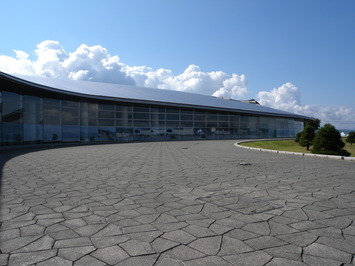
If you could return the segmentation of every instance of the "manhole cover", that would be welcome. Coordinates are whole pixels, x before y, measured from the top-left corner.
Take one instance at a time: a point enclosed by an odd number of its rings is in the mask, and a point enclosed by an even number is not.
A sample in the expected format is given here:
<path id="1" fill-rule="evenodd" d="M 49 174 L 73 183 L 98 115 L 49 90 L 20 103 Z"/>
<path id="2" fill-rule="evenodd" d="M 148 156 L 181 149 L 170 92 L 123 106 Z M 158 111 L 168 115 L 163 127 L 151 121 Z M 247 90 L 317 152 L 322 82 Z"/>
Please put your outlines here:
<path id="1" fill-rule="evenodd" d="M 201 197 L 197 198 L 198 200 L 215 205 L 219 207 L 249 215 L 261 213 L 273 210 L 282 208 L 282 205 L 275 204 L 265 201 L 257 200 L 244 196 L 239 195 L 235 192 L 231 191 L 225 191 L 221 192 L 216 192 L 205 197 Z"/>

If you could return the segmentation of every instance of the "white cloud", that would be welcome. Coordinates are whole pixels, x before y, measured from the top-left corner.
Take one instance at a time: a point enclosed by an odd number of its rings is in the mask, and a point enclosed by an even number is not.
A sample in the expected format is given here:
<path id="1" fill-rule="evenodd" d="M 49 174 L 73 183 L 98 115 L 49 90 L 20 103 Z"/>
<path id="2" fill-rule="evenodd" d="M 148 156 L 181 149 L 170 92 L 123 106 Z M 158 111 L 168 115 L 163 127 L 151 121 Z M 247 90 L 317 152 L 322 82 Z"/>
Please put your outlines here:
<path id="1" fill-rule="evenodd" d="M 135 81 L 121 69 L 123 65 L 119 61 L 119 56 L 110 56 L 105 48 L 99 45 L 90 47 L 84 44 L 80 45 L 73 53 L 67 53 L 59 42 L 48 40 L 40 43 L 35 51 L 36 60 L 32 61 L 28 59 L 29 55 L 22 51 L 15 51 L 16 58 L 3 55 L 0 56 L 0 70 L 12 74 L 32 75 L 50 77 L 75 79 L 117 83 L 134 85 Z"/>
<path id="2" fill-rule="evenodd" d="M 29 55 L 26 52 L 14 50 L 16 57 L 14 58 L 9 56 L 1 55 L 0 56 L 0 70 L 7 73 L 15 73 L 25 75 L 34 75 L 35 73 L 33 65 L 33 63 L 28 59 Z"/>
<path id="3" fill-rule="evenodd" d="M 234 96 L 238 99 L 244 98 L 247 94 L 248 93 L 247 86 L 247 81 L 245 75 L 237 76 L 239 75 L 234 74 L 233 73 L 231 78 L 223 80 L 223 87 L 213 93 L 213 96 L 221 97 L 225 97 Z"/>
<path id="4" fill-rule="evenodd" d="M 229 75 L 221 71 L 213 72 L 204 72 L 200 70 L 199 66 L 193 65 L 189 65 L 182 74 L 174 76 L 173 71 L 166 69 L 159 69 L 155 71 L 153 69 L 146 67 L 136 67 L 138 66 L 131 67 L 127 66 L 125 69 L 126 73 L 133 78 L 138 86 L 141 86 L 181 91 L 197 93 L 209 95 L 229 97 L 242 98 L 246 96 L 248 92 L 246 79 L 244 75 L 240 76 L 236 74 Z"/>
<path id="5" fill-rule="evenodd" d="M 49 40 L 39 43 L 35 52 L 36 60 L 32 61 L 28 59 L 29 55 L 22 51 L 15 51 L 17 57 L 4 56 L 0 56 L 0 70 L 12 74 L 32 75 L 49 77 L 66 78 L 76 80 L 88 80 L 113 83 L 134 85 L 148 87 L 198 93 L 203 94 L 227 97 L 244 98 L 248 92 L 246 79 L 244 75 L 240 75 L 235 74 L 229 75 L 221 71 L 211 72 L 204 72 L 200 70 L 199 66 L 193 65 L 188 66 L 182 74 L 178 75 L 174 75 L 172 71 L 167 69 L 159 69 L 155 70 L 146 66 L 131 66 L 121 63 L 119 56 L 111 56 L 105 48 L 99 45 L 93 46 L 81 45 L 73 52 L 67 53 L 60 43 L 56 41 Z"/>
<path id="6" fill-rule="evenodd" d="M 280 88 L 275 88 L 270 91 L 260 91 L 257 95 L 258 100 L 260 104 L 270 107 L 283 110 L 290 112 L 312 117 L 317 118 L 321 120 L 322 124 L 328 123 L 332 124 L 338 128 L 345 129 L 349 128 L 354 127 L 355 122 L 354 117 L 354 111 L 353 109 L 340 106 L 333 107 L 335 106 L 307 105 L 302 105 L 301 103 L 299 90 L 296 86 L 291 83 L 286 83 L 279 87 Z"/>

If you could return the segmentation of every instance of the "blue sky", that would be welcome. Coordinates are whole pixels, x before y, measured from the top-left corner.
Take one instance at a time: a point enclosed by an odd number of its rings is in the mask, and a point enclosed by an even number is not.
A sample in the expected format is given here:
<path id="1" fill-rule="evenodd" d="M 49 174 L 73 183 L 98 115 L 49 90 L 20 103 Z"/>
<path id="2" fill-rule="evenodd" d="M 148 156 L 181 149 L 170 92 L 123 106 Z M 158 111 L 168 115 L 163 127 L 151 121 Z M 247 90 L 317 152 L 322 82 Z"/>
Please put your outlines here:
<path id="1" fill-rule="evenodd" d="M 84 44 L 90 49 L 96 45 L 106 49 L 107 55 L 101 50 L 100 55 L 112 58 L 117 55 L 117 71 L 123 71 L 139 85 L 211 94 L 223 83 L 226 90 L 219 91 L 216 95 L 259 99 L 262 104 L 294 112 L 320 117 L 323 122 L 331 122 L 339 128 L 355 128 L 354 112 L 355 108 L 355 1 L 349 0 L 336 1 L 326 0 L 299 1 L 270 0 L 266 1 L 248 0 L 167 0 L 91 1 L 3 0 L 1 4 L 2 14 L 0 21 L 2 27 L 0 51 L 0 71 L 15 72 L 14 68 L 7 67 L 10 57 L 17 58 L 14 50 L 26 52 L 30 61 L 39 64 L 48 53 L 42 53 L 43 57 L 39 61 L 38 44 L 48 50 L 49 45 L 42 44 L 48 40 L 56 41 L 68 58 L 70 53 L 80 54 L 77 48 Z M 150 69 L 133 76 L 132 71 L 133 66 L 147 67 Z M 170 79 L 162 78 L 158 69 L 169 70 Z M 76 70 L 77 75 L 70 76 L 79 79 L 89 78 L 89 74 L 83 76 Z M 223 72 L 216 82 L 212 77 L 212 72 Z M 82 66 L 98 63 L 80 61 Z M 151 81 L 143 83 L 137 79 L 147 79 L 148 75 Z M 189 68 L 190 64 L 199 68 Z M 29 74 L 39 74 L 33 71 Z"/>

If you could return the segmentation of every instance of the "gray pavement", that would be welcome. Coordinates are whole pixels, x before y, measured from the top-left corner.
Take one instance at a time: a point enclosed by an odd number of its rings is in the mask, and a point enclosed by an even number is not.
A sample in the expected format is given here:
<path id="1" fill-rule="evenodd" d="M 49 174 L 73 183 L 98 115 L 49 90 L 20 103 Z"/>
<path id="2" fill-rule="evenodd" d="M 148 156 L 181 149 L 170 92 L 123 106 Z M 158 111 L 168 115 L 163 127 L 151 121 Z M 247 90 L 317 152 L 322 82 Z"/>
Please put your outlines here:
<path id="1" fill-rule="evenodd" d="M 185 142 L 138 143 L 32 149 L 0 150 L 2 167 L 1 191 L 0 265 L 173 265 L 355 265 L 355 162 L 268 153 L 242 149 L 234 146 L 234 141 L 191 141 Z"/>

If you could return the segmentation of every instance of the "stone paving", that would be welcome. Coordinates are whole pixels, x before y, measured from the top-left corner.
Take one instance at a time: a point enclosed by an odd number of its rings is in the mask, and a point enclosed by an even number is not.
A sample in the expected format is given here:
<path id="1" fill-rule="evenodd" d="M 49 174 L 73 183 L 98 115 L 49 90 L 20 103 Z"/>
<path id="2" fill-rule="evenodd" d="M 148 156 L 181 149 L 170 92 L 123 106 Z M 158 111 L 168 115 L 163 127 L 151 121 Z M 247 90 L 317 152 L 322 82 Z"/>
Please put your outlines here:
<path id="1" fill-rule="evenodd" d="M 4 150 L 0 151 L 2 168 L 1 189 L 0 265 L 170 265 L 349 265 L 354 265 L 355 243 L 355 162 L 266 153 L 241 149 L 234 146 L 234 141 L 189 141 L 121 144 Z"/>

